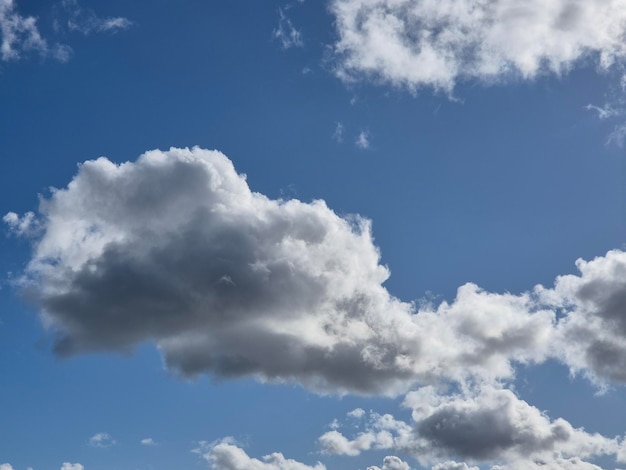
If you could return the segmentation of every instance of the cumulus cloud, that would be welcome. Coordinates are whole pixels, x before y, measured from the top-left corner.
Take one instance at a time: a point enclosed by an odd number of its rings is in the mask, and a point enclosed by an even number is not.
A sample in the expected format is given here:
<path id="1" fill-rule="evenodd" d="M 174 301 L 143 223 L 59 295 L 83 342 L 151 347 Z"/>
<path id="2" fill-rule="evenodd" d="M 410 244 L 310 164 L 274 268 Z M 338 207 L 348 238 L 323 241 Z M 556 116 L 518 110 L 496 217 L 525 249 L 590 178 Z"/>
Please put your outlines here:
<path id="1" fill-rule="evenodd" d="M 93 447 L 102 448 L 107 448 L 112 446 L 116 444 L 116 442 L 107 432 L 101 432 L 96 434 L 89 439 L 89 445 Z"/>
<path id="2" fill-rule="evenodd" d="M 245 451 L 235 443 L 232 438 L 227 438 L 213 443 L 201 442 L 199 447 L 193 451 L 201 455 L 211 466 L 214 470 L 326 470 L 325 466 L 319 462 L 312 466 L 290 459 L 286 459 L 281 453 L 274 453 L 264 456 L 261 460 L 249 457 Z"/>
<path id="3" fill-rule="evenodd" d="M 598 67 L 606 69 L 623 60 L 626 53 L 624 38 L 626 34 L 626 10 L 621 0 L 534 0 L 521 2 L 514 0 L 332 0 L 330 9 L 335 18 L 338 37 L 334 49 L 338 58 L 338 74 L 348 80 L 365 76 L 413 90 L 425 86 L 450 92 L 458 80 L 495 81 L 513 76 L 530 79 L 545 73 L 562 74 L 579 62 L 592 59 Z"/>
<path id="4" fill-rule="evenodd" d="M 79 463 L 74 463 L 74 464 L 66 462 L 64 462 L 60 470 L 84 470 L 84 466 Z"/>
<path id="5" fill-rule="evenodd" d="M 278 9 L 279 17 L 279 23 L 277 28 L 273 30 L 273 35 L 280 43 L 283 49 L 288 49 L 292 47 L 303 47 L 304 45 L 301 32 L 295 28 L 291 20 L 282 9 Z"/>
<path id="6" fill-rule="evenodd" d="M 479 468 L 474 466 L 470 467 L 465 463 L 459 463 L 455 461 L 445 461 L 447 462 L 439 463 L 432 467 L 432 470 L 480 470 Z"/>
<path id="7" fill-rule="evenodd" d="M 98 350 L 127 351 L 143 341 L 156 341 L 169 368 L 189 376 L 208 371 L 222 377 L 253 375 L 264 379 L 297 381 L 317 391 L 395 394 L 405 391 L 416 382 L 479 380 L 491 381 L 514 376 L 514 362 L 527 363 L 546 359 L 556 312 L 539 308 L 533 295 L 489 294 L 471 283 L 461 287 L 454 302 L 418 308 L 392 297 L 382 284 L 389 275 L 372 240 L 369 221 L 358 217 L 340 218 L 321 201 L 273 200 L 250 190 L 243 176 L 237 174 L 230 160 L 219 152 L 196 148 L 147 152 L 136 161 L 117 165 L 104 158 L 85 162 L 67 188 L 54 190 L 48 199 L 42 199 L 36 221 L 41 233 L 34 241 L 34 253 L 21 282 L 26 294 L 41 305 L 43 322 L 59 334 L 54 351 L 63 356 Z M 10 216 L 9 224 L 21 219 Z"/>
<path id="8" fill-rule="evenodd" d="M 13 469 L 12 465 L 11 465 L 7 463 L 3 464 L 0 464 L 0 470 L 13 470 Z"/>
<path id="9" fill-rule="evenodd" d="M 37 26 L 37 21 L 35 17 L 29 16 L 22 16 L 17 10 L 14 0 L 0 0 L 0 33 L 1 37 L 0 52 L 0 58 L 4 61 L 10 61 L 20 59 L 25 53 L 34 52 L 43 57 L 51 57 L 64 62 L 70 59 L 71 50 L 68 46 L 60 45 L 51 46 L 42 36 Z"/>
<path id="10" fill-rule="evenodd" d="M 405 462 L 398 457 L 394 456 L 388 456 L 384 458 L 382 467 L 374 466 L 367 467 L 367 470 L 410 470 L 409 464 Z"/>
<path id="11" fill-rule="evenodd" d="M 412 409 L 412 424 L 397 420 L 393 416 L 371 413 L 363 430 L 352 437 L 347 437 L 335 430 L 323 434 L 318 441 L 323 452 L 338 455 L 357 455 L 371 449 L 392 450 L 412 454 L 423 465 L 431 464 L 444 458 L 457 457 L 473 462 L 500 462 L 503 468 L 530 468 L 534 465 L 548 465 L 544 468 L 565 468 L 574 462 L 585 463 L 580 459 L 608 455 L 619 456 L 622 446 L 621 439 L 610 439 L 598 434 L 587 433 L 584 429 L 574 427 L 562 418 L 552 420 L 536 408 L 519 399 L 511 390 L 486 386 L 473 393 L 451 394 L 439 393 L 430 386 L 408 394 L 404 404 Z M 477 470 L 464 463 L 449 461 L 434 465 L 433 470 Z"/>
<path id="12" fill-rule="evenodd" d="M 145 438 L 140 441 L 141 444 L 145 446 L 154 446 L 158 444 L 151 438 Z"/>
<path id="13" fill-rule="evenodd" d="M 67 26 L 70 31 L 77 31 L 87 35 L 96 32 L 114 32 L 126 29 L 130 27 L 132 23 L 129 19 L 122 17 L 109 17 L 105 18 L 99 17 L 90 9 L 85 9 L 78 4 L 78 0 L 62 0 L 62 5 L 68 17 L 67 22 Z"/>

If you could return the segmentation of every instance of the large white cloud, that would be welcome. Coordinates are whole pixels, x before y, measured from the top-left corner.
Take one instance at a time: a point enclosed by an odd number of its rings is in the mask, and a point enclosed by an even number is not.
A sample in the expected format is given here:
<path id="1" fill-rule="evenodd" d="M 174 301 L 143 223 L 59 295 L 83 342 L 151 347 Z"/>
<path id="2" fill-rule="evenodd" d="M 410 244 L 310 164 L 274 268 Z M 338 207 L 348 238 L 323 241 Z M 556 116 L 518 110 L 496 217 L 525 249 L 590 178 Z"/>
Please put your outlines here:
<path id="1" fill-rule="evenodd" d="M 4 219 L 17 235 L 34 236 L 34 252 L 25 274 L 24 289 L 42 308 L 44 321 L 58 331 L 57 353 L 67 355 L 96 350 L 128 350 L 145 340 L 157 341 L 169 367 L 189 376 L 207 371 L 224 376 L 251 374 L 267 379 L 296 380 L 316 390 L 393 394 L 404 391 L 413 383 L 471 378 L 490 381 L 513 375 L 512 361 L 543 361 L 553 328 L 554 312 L 537 308 L 531 295 L 491 295 L 470 284 L 461 287 L 454 302 L 420 310 L 391 296 L 382 284 L 390 273 L 379 262 L 379 253 L 372 241 L 369 222 L 359 217 L 340 218 L 321 201 L 273 200 L 252 191 L 222 153 L 195 148 L 147 152 L 135 162 L 117 165 L 104 158 L 84 163 L 66 189 L 54 190 L 49 199 L 42 199 L 38 216 L 7 214 Z"/>
<path id="2" fill-rule="evenodd" d="M 607 68 L 626 55 L 626 2 L 622 0 L 456 0 L 331 0 L 330 10 L 334 16 L 338 35 L 334 50 L 338 56 L 338 72 L 345 78 L 355 78 L 363 75 L 412 89 L 427 86 L 450 91 L 458 80 L 471 79 L 493 81 L 513 76 L 531 78 L 546 72 L 561 74 L 578 62 L 591 58 L 599 67 Z"/>

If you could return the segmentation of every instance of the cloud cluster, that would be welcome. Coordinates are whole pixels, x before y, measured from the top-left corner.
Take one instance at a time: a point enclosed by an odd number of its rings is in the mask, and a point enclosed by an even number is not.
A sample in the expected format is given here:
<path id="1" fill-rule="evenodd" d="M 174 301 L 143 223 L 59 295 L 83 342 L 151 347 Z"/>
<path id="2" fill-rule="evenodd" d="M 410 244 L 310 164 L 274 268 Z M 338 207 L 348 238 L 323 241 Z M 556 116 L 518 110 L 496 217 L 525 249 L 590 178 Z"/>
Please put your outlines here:
<path id="1" fill-rule="evenodd" d="M 249 457 L 245 450 L 238 446 L 232 438 L 226 438 L 213 443 L 200 442 L 198 448 L 192 451 L 199 454 L 210 464 L 210 468 L 217 470 L 326 470 L 325 466 L 319 462 L 312 466 L 301 463 L 291 459 L 287 459 L 280 453 L 274 453 L 264 456 L 262 460 Z"/>
<path id="2" fill-rule="evenodd" d="M 330 9 L 335 19 L 338 37 L 334 48 L 338 58 L 338 74 L 345 79 L 353 79 L 364 75 L 398 86 L 406 87 L 413 90 L 423 86 L 450 91 L 459 80 L 495 81 L 513 77 L 529 79 L 545 73 L 561 74 L 580 61 L 591 59 L 601 68 L 607 68 L 625 57 L 626 11 L 622 0 L 533 0 L 522 2 L 513 0 L 332 0 Z"/>
<path id="3" fill-rule="evenodd" d="M 366 450 L 375 449 L 391 450 L 411 454 L 423 465 L 439 461 L 443 458 L 456 457 L 466 461 L 487 463 L 496 462 L 505 465 L 492 468 L 531 468 L 536 465 L 545 468 L 567 468 L 577 461 L 582 469 L 589 464 L 580 459 L 611 455 L 622 458 L 623 445 L 620 439 L 611 439 L 576 428 L 563 419 L 551 420 L 536 408 L 521 400 L 510 390 L 486 386 L 472 393 L 448 394 L 440 393 L 430 386 L 408 394 L 405 399 L 405 405 L 412 409 L 412 424 L 399 421 L 389 415 L 370 413 L 362 430 L 350 439 L 335 429 L 324 434 L 319 439 L 319 444 L 323 452 L 337 455 L 357 455 Z M 433 470 L 470 470 L 468 464 L 448 461 L 434 465 Z"/>
<path id="4" fill-rule="evenodd" d="M 15 235 L 28 237 L 33 243 L 33 255 L 20 282 L 25 293 L 41 306 L 43 321 L 59 336 L 54 351 L 63 356 L 98 350 L 126 351 L 147 340 L 157 343 L 169 368 L 189 377 L 204 372 L 223 377 L 250 375 L 266 380 L 295 381 L 316 391 L 395 395 L 421 384 L 404 399 L 413 412 L 413 423 L 356 409 L 347 418 L 366 423 L 363 431 L 350 438 L 340 432 L 338 423 L 318 440 L 323 453 L 353 455 L 373 449 L 408 453 L 437 468 L 465 469 L 466 462 L 496 462 L 503 469 L 543 467 L 559 469 L 595 467 L 583 459 L 612 454 L 623 460 L 626 456 L 621 442 L 575 428 L 563 419 L 552 420 L 503 387 L 514 377 L 516 364 L 556 359 L 600 385 L 626 381 L 626 253 L 617 249 L 593 260 L 576 262 L 579 273 L 557 277 L 553 287 L 538 286 L 520 295 L 489 293 L 470 283 L 460 287 L 454 300 L 437 305 L 404 303 L 390 294 L 383 285 L 389 274 L 372 239 L 369 222 L 356 216 L 339 217 L 321 201 L 273 200 L 251 190 L 226 155 L 197 148 L 147 152 L 136 161 L 117 165 L 104 158 L 83 163 L 69 185 L 41 199 L 38 214 L 7 214 L 3 219 Z M 276 454 L 262 461 L 251 459 L 233 443 L 223 441 L 203 453 L 213 461 L 269 468 L 307 468 Z M 102 432 L 92 438 L 92 445 L 105 446 L 115 442 Z M 386 468 L 402 464 L 389 457 Z M 450 385 L 457 393 L 440 392 Z"/>
<path id="5" fill-rule="evenodd" d="M 26 53 L 34 52 L 43 57 L 51 57 L 64 62 L 70 59 L 71 50 L 68 46 L 60 45 L 51 46 L 42 36 L 37 26 L 36 18 L 29 16 L 22 16 L 17 10 L 14 0 L 0 0 L 0 58 L 4 61 L 10 61 L 19 59 Z"/>

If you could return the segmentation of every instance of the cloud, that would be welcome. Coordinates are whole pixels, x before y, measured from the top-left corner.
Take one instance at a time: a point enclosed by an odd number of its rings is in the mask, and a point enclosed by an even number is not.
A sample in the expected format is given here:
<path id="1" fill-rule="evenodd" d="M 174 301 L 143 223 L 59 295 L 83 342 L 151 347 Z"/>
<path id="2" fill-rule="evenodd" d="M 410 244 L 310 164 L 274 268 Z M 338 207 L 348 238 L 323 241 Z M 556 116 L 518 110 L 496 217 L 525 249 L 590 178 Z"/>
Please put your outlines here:
<path id="1" fill-rule="evenodd" d="M 390 450 L 412 454 L 423 466 L 452 457 L 457 457 L 473 462 L 487 463 L 498 462 L 505 468 L 531 468 L 535 465 L 548 465 L 544 468 L 565 468 L 573 462 L 585 463 L 581 459 L 585 458 L 612 455 L 619 457 L 624 443 L 618 439 L 610 439 L 598 434 L 591 434 L 561 419 L 552 420 L 535 408 L 517 397 L 511 390 L 485 386 L 473 392 L 451 395 L 437 392 L 434 388 L 428 387 L 409 393 L 405 399 L 405 405 L 412 409 L 412 424 L 397 420 L 393 416 L 370 413 L 365 427 L 352 438 L 347 437 L 335 430 L 323 434 L 318 441 L 323 453 L 354 456 L 371 449 Z M 477 470 L 464 463 L 449 461 L 432 466 L 433 470 Z"/>
<path id="2" fill-rule="evenodd" d="M 476 0 L 332 0 L 330 10 L 334 16 L 338 37 L 334 48 L 337 58 L 337 73 L 344 79 L 351 80 L 366 77 L 414 90 L 424 86 L 450 92 L 456 83 L 463 80 L 496 81 L 514 77 L 531 79 L 546 73 L 563 74 L 579 63 L 592 60 L 603 70 L 624 59 L 626 48 L 623 40 L 626 33 L 626 10 L 620 0 L 533 0 L 520 3 L 515 0 L 480 1 Z"/>
<path id="3" fill-rule="evenodd" d="M 79 463 L 74 463 L 74 464 L 66 462 L 62 464 L 61 470 L 84 470 L 84 466 Z"/>
<path id="4" fill-rule="evenodd" d="M 546 304 L 552 303 L 553 308 L 562 310 L 564 314 L 556 329 L 555 354 L 565 363 L 569 365 L 573 373 L 583 372 L 597 383 L 602 384 L 610 380 L 626 384 L 626 253 L 620 250 L 612 250 L 605 255 L 590 261 L 578 260 L 576 264 L 581 275 L 567 275 L 558 277 L 554 289 L 546 290 L 539 288 L 538 292 Z"/>
<path id="5" fill-rule="evenodd" d="M 399 457 L 393 456 L 388 456 L 384 458 L 382 467 L 375 466 L 367 467 L 367 470 L 410 470 L 410 466 L 406 462 L 402 461 Z"/>
<path id="6" fill-rule="evenodd" d="M 445 461 L 447 462 L 439 463 L 432 467 L 432 470 L 480 470 L 479 468 L 474 466 L 470 467 L 465 463 L 458 463 L 454 461 Z"/>
<path id="7" fill-rule="evenodd" d="M 344 127 L 342 123 L 341 122 L 337 122 L 332 137 L 336 142 L 341 143 L 343 142 L 344 131 Z"/>
<path id="8" fill-rule="evenodd" d="M 93 447 L 102 448 L 106 448 L 111 447 L 117 443 L 109 434 L 104 432 L 101 432 L 96 434 L 89 439 L 89 445 Z"/>
<path id="9" fill-rule="evenodd" d="M 122 17 L 113 17 L 103 18 L 99 17 L 90 9 L 83 8 L 79 5 L 77 0 L 62 0 L 62 5 L 68 16 L 67 22 L 67 26 L 70 31 L 77 31 L 87 35 L 92 33 L 109 32 L 115 32 L 121 30 L 128 29 L 133 23 L 129 19 Z"/>
<path id="10" fill-rule="evenodd" d="M 151 438 L 145 438 L 140 441 L 142 445 L 147 446 L 154 446 L 158 444 Z"/>
<path id="11" fill-rule="evenodd" d="M 23 16 L 18 13 L 14 0 L 0 0 L 0 34 L 1 38 L 0 51 L 0 57 L 4 62 L 21 59 L 25 53 L 34 52 L 43 57 L 51 57 L 65 63 L 71 57 L 71 50 L 68 46 L 62 45 L 58 45 L 50 46 L 42 36 L 37 26 L 37 21 L 35 17 L 29 16 Z"/>
<path id="12" fill-rule="evenodd" d="M 278 12 L 279 14 L 279 23 L 277 28 L 273 32 L 273 37 L 278 40 L 279 40 L 283 49 L 288 49 L 292 47 L 303 47 L 304 43 L 302 37 L 301 32 L 296 29 L 283 10 L 279 8 Z"/>
<path id="13" fill-rule="evenodd" d="M 6 463 L 4 464 L 0 464 L 0 470 L 14 470 L 11 464 Z"/>
<path id="14" fill-rule="evenodd" d="M 312 466 L 301 463 L 291 459 L 287 459 L 280 453 L 273 453 L 265 456 L 260 460 L 248 456 L 245 451 L 234 442 L 232 438 L 227 438 L 213 443 L 201 442 L 199 447 L 192 452 L 200 454 L 211 466 L 214 470 L 326 470 L 325 466 L 319 462 Z"/>
<path id="15" fill-rule="evenodd" d="M 321 201 L 273 200 L 252 191 L 224 154 L 197 148 L 147 152 L 134 163 L 115 164 L 104 158 L 83 163 L 67 188 L 54 190 L 48 199 L 42 198 L 36 220 L 41 234 L 33 239 L 33 254 L 21 283 L 25 293 L 41 306 L 43 323 L 59 335 L 54 351 L 63 356 L 98 350 L 127 351 L 144 341 L 155 341 L 170 369 L 187 376 L 208 372 L 225 378 L 251 374 L 262 379 L 295 381 L 317 391 L 396 395 L 409 389 L 413 383 L 474 380 L 491 381 L 514 377 L 514 364 L 544 361 L 554 331 L 555 311 L 541 309 L 533 295 L 489 294 L 471 283 L 460 287 L 454 302 L 416 308 L 391 296 L 382 284 L 389 275 L 372 240 L 369 221 L 356 216 L 340 218 Z"/>
<path id="16" fill-rule="evenodd" d="M 364 150 L 369 148 L 370 146 L 369 133 L 366 131 L 361 131 L 358 135 L 355 141 L 355 145 L 359 148 Z"/>

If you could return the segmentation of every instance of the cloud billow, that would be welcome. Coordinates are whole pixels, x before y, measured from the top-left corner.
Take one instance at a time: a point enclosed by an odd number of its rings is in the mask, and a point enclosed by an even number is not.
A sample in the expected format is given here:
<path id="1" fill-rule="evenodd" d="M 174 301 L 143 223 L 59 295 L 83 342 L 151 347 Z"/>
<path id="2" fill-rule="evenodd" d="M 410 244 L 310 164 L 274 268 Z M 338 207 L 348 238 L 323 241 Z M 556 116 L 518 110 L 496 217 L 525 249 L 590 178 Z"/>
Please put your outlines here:
<path id="1" fill-rule="evenodd" d="M 620 0 L 536 0 L 520 2 L 516 0 L 483 1 L 479 0 L 332 0 L 330 10 L 334 17 L 338 36 L 334 49 L 337 59 L 337 73 L 344 79 L 353 80 L 364 76 L 414 90 L 425 86 L 450 92 L 458 81 L 473 80 L 492 82 L 514 77 L 529 79 L 547 73 L 565 73 L 576 64 L 590 58 L 601 68 L 606 69 L 625 58 L 626 12 Z"/>

